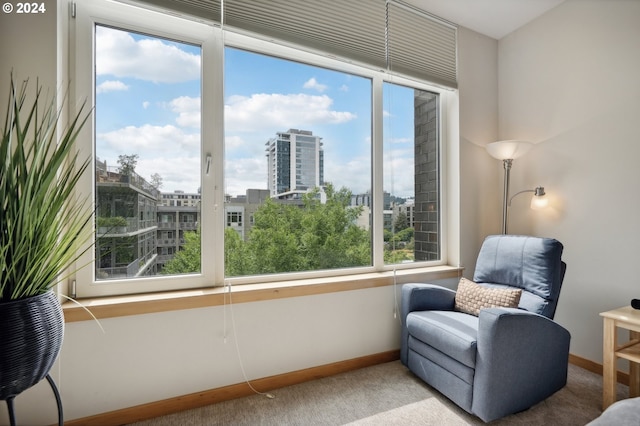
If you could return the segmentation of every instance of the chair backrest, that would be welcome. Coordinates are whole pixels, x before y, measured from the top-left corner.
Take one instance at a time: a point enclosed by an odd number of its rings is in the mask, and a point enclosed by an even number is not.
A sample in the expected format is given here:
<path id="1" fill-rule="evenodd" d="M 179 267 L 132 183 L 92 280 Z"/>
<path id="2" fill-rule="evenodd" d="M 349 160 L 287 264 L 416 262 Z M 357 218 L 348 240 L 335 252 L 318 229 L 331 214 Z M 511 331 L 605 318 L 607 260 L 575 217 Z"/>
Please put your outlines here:
<path id="1" fill-rule="evenodd" d="M 479 253 L 474 274 L 474 281 L 489 287 L 517 287 L 523 289 L 519 307 L 529 311 L 538 313 L 552 319 L 554 316 L 566 268 L 566 264 L 562 260 L 563 245 L 555 239 L 526 236 L 508 235 L 494 235 L 486 238 Z"/>

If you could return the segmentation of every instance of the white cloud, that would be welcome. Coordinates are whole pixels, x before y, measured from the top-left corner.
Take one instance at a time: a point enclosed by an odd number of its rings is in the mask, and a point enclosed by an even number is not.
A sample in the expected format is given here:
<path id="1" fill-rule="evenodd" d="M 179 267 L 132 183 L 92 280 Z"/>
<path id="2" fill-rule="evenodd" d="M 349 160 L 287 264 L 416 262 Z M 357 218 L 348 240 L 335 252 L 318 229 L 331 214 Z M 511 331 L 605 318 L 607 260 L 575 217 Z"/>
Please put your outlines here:
<path id="1" fill-rule="evenodd" d="M 100 151 L 103 149 L 116 152 L 119 154 L 130 154 L 137 153 L 142 157 L 151 153 L 156 156 L 163 155 L 180 156 L 187 152 L 192 156 L 199 154 L 200 144 L 200 134 L 189 134 L 177 127 L 171 125 L 157 126 L 147 124 L 140 127 L 133 126 L 129 126 L 106 133 L 97 134 L 98 151 L 98 155 L 103 155 Z"/>
<path id="2" fill-rule="evenodd" d="M 98 26 L 96 32 L 96 75 L 114 75 L 118 77 L 129 77 L 156 82 L 170 82 L 170 83 L 196 80 L 200 78 L 200 72 L 201 56 L 181 50 L 176 46 L 155 38 L 142 39 L 137 41 L 128 33 L 121 31 Z"/>
<path id="3" fill-rule="evenodd" d="M 331 182 L 337 190 L 343 187 L 345 187 L 351 190 L 353 194 L 363 193 L 371 189 L 371 170 L 370 166 L 371 162 L 368 157 L 355 157 L 345 162 L 345 158 L 333 158 L 325 152 L 325 171 L 324 176 L 326 182 Z"/>
<path id="4" fill-rule="evenodd" d="M 135 154 L 139 155 L 136 173 L 148 180 L 152 174 L 157 173 L 163 177 L 163 191 L 183 190 L 188 191 L 196 191 L 200 184 L 200 172 L 201 168 L 200 153 L 200 134 L 188 134 L 174 126 L 153 126 L 148 124 L 139 127 L 129 126 L 113 131 L 97 135 L 97 144 L 98 156 L 102 159 L 106 160 L 109 166 L 117 167 L 118 156 L 123 154 L 130 155 Z"/>
<path id="5" fill-rule="evenodd" d="M 345 84 L 343 84 L 340 88 L 339 90 L 343 92 L 348 92 L 350 87 Z"/>
<path id="6" fill-rule="evenodd" d="M 392 144 L 404 144 L 408 143 L 413 145 L 410 146 L 413 146 L 414 140 L 410 138 L 404 137 L 406 138 L 390 138 L 389 140 L 385 140 L 385 142 L 388 142 Z"/>
<path id="7" fill-rule="evenodd" d="M 229 137 L 225 137 L 225 149 L 229 150 L 230 149 L 242 148 L 246 143 L 242 137 L 238 136 L 227 136 Z"/>
<path id="8" fill-rule="evenodd" d="M 310 128 L 318 124 L 335 124 L 344 123 L 357 118 L 356 114 L 345 111 L 338 111 L 330 110 L 333 100 L 326 95 L 316 96 L 301 94 L 254 94 L 250 97 L 238 96 L 230 96 L 225 106 L 225 125 L 227 131 L 248 131 L 265 130 L 272 133 L 276 129 L 284 131 L 290 128 Z"/>
<path id="9" fill-rule="evenodd" d="M 384 154 L 384 190 L 389 192 L 397 196 L 406 197 L 414 196 L 415 192 L 414 171 L 414 159 L 412 150 L 394 150 Z"/>
<path id="10" fill-rule="evenodd" d="M 170 107 L 172 111 L 178 113 L 178 116 L 175 121 L 181 126 L 188 127 L 200 128 L 201 122 L 201 97 L 194 97 L 183 96 L 173 99 L 170 103 Z"/>
<path id="11" fill-rule="evenodd" d="M 265 156 L 258 157 L 234 159 L 230 161 L 225 161 L 225 193 L 236 196 L 245 194 L 247 189 L 267 189 L 267 164 Z"/>
<path id="12" fill-rule="evenodd" d="M 150 103 L 151 102 L 145 101 L 142 103 L 143 109 L 147 109 L 149 107 Z"/>
<path id="13" fill-rule="evenodd" d="M 107 80 L 100 84 L 96 88 L 96 93 L 98 94 L 116 91 L 125 91 L 129 89 L 129 86 L 120 81 Z"/>
<path id="14" fill-rule="evenodd" d="M 316 77 L 313 77 L 304 83 L 303 88 L 308 89 L 313 89 L 319 92 L 324 92 L 328 87 L 327 85 L 321 84 L 314 78 Z"/>
<path id="15" fill-rule="evenodd" d="M 172 192 L 176 190 L 182 190 L 186 192 L 196 192 L 201 185 L 200 173 L 201 167 L 200 157 L 184 156 L 169 158 L 151 158 L 139 160 L 135 171 L 145 179 L 150 179 L 151 175 L 155 173 L 160 174 L 163 180 L 162 192 Z"/>

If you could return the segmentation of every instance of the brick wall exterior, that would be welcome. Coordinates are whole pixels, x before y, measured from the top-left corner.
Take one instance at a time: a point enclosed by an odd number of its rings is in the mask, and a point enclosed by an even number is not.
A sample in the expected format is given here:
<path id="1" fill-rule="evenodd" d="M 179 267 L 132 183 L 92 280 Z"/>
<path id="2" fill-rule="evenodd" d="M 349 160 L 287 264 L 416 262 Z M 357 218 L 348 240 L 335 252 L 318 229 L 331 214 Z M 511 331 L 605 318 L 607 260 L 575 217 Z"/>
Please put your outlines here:
<path id="1" fill-rule="evenodd" d="M 440 229 L 439 164 L 438 142 L 439 136 L 438 95 L 432 93 L 416 90 L 414 95 L 415 151 L 415 210 L 414 214 L 415 226 L 415 260 L 436 260 L 441 258 L 439 230 Z"/>

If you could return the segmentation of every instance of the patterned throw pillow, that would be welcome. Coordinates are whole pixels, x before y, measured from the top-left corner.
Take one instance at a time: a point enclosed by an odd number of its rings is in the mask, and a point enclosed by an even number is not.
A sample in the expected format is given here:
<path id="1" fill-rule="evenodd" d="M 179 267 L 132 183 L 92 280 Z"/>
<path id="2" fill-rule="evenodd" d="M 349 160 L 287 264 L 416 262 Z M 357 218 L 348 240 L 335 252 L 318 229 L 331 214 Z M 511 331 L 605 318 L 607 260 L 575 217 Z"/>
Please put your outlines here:
<path id="1" fill-rule="evenodd" d="M 455 309 L 459 311 L 478 316 L 481 309 L 493 307 L 504 307 L 517 308 L 521 297 L 522 289 L 508 289 L 490 288 L 484 287 L 470 280 L 461 277 L 455 297 Z"/>

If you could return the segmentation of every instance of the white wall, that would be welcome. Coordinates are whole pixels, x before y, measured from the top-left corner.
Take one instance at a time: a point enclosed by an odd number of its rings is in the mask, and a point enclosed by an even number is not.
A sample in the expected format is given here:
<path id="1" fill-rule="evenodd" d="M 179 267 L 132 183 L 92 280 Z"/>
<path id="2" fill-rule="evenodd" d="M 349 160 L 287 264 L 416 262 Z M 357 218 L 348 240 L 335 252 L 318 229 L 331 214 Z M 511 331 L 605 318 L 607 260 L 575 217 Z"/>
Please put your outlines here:
<path id="1" fill-rule="evenodd" d="M 537 143 L 533 150 L 513 164 L 514 189 L 544 185 L 552 200 L 552 208 L 540 213 L 526 210 L 526 196 L 514 203 L 512 231 L 558 238 L 565 246 L 564 257 L 568 267 L 556 317 L 572 334 L 571 353 L 600 363 L 602 359 L 602 322 L 598 312 L 629 304 L 631 298 L 640 298 L 640 283 L 634 267 L 640 255 L 640 116 L 640 0 L 569 0 L 528 25 L 499 41 L 499 132 L 502 139 L 523 138 Z"/>
<path id="2" fill-rule="evenodd" d="M 255 379 L 397 349 L 399 345 L 399 318 L 394 318 L 394 299 L 392 286 L 358 291 L 239 304 L 230 306 L 187 310 L 100 320 L 105 334 L 94 321 L 68 323 L 66 327 L 63 349 L 52 374 L 59 385 L 63 399 L 66 419 L 78 418 L 191 393 L 243 382 L 235 338 L 234 323 L 240 355 L 248 378 Z M 45 381 L 16 398 L 16 407 L 21 424 L 51 424 L 55 418 L 55 404 Z M 6 411 L 0 409 L 0 424 L 4 424 Z"/>
<path id="3" fill-rule="evenodd" d="M 461 222 L 460 241 L 462 264 L 465 268 L 464 277 L 472 278 L 475 267 L 475 261 L 482 242 L 487 235 L 500 233 L 501 218 L 502 163 L 488 155 L 484 146 L 498 139 L 498 44 L 496 40 L 461 27 L 458 32 L 460 120 L 460 159 L 461 181 L 460 210 Z"/>
<path id="4" fill-rule="evenodd" d="M 38 81 L 43 88 L 50 88 L 53 94 L 57 86 L 57 63 L 56 59 L 57 51 L 56 24 L 57 12 L 54 1 L 53 6 L 47 9 L 45 13 L 35 14 L 0 13 L 0 111 L 3 124 L 9 92 L 9 79 L 12 72 L 17 85 L 24 80 L 29 79 L 34 88 Z"/>

